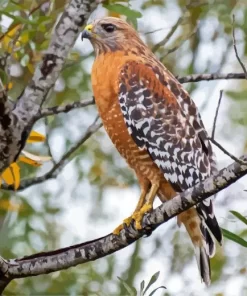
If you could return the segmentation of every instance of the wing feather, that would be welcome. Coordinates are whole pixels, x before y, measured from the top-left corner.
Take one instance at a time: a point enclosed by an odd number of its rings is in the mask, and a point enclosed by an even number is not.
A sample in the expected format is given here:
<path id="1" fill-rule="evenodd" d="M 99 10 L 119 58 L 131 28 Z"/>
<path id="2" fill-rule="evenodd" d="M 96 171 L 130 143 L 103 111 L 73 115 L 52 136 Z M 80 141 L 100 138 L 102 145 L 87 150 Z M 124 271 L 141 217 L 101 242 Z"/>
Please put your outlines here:
<path id="1" fill-rule="evenodd" d="M 162 85 L 151 69 L 144 65 L 136 62 L 129 62 L 124 68 L 121 73 L 119 88 L 119 101 L 128 129 L 138 146 L 147 150 L 153 160 L 164 174 L 166 179 L 172 184 L 177 191 L 182 191 L 192 186 L 210 174 L 210 164 L 207 156 L 203 151 L 203 146 L 190 121 L 181 110 L 176 98 L 168 88 Z"/>
<path id="2" fill-rule="evenodd" d="M 169 72 L 162 72 L 159 67 L 150 65 L 135 61 L 128 61 L 121 70 L 119 80 L 119 103 L 129 132 L 140 149 L 146 149 L 150 156 L 177 192 L 183 191 L 193 186 L 197 183 L 203 180 L 213 173 L 215 169 L 215 163 L 212 148 L 205 129 L 197 109 L 194 103 L 186 92 Z M 221 244 L 222 236 L 216 219 L 213 214 L 212 201 L 208 201 L 201 203 L 197 206 L 198 213 L 205 222 L 216 238 Z"/>

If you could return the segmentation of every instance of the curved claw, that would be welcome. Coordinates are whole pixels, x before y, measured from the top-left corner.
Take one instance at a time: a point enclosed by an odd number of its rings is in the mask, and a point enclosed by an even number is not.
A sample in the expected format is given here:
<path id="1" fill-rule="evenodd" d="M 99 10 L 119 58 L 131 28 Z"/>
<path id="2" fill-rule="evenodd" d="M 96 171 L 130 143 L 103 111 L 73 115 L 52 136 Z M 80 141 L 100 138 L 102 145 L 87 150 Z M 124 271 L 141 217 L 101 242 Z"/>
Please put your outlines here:
<path id="1" fill-rule="evenodd" d="M 135 226 L 137 230 L 141 230 L 142 228 L 142 220 L 144 215 L 151 210 L 152 210 L 152 206 L 148 204 L 144 204 L 142 208 L 138 211 L 135 211 L 132 216 L 128 217 L 129 218 L 124 219 L 123 223 L 120 225 L 115 229 L 114 228 L 113 234 L 118 235 L 119 235 L 122 229 L 124 229 L 124 225 L 127 225 L 127 228 L 131 223 L 133 219 L 135 222 Z"/>
<path id="2" fill-rule="evenodd" d="M 142 228 L 142 221 L 145 214 L 151 210 L 152 210 L 152 206 L 148 204 L 144 204 L 142 208 L 138 211 L 133 213 L 135 214 L 132 215 L 133 220 L 135 220 L 135 225 L 137 230 L 141 230 Z"/>
<path id="3" fill-rule="evenodd" d="M 118 227 L 114 229 L 113 234 L 115 235 L 119 235 L 122 229 L 124 229 L 125 225 L 128 227 L 131 223 L 133 219 L 133 217 L 131 216 L 123 220 L 123 223 L 118 226 Z"/>

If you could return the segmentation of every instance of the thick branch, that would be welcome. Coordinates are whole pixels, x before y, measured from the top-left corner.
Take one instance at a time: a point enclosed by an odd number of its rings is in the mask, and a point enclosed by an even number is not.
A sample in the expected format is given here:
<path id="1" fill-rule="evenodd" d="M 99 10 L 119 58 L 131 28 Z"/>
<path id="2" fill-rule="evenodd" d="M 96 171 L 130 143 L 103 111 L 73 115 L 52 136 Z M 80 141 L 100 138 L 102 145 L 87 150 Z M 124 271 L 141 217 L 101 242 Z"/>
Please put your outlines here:
<path id="1" fill-rule="evenodd" d="M 64 269 L 84 263 L 95 260 L 113 253 L 131 244 L 144 235 L 148 235 L 161 224 L 205 199 L 213 195 L 227 187 L 236 181 L 247 173 L 247 165 L 242 165 L 236 162 L 222 170 L 216 175 L 210 177 L 204 181 L 180 194 L 171 200 L 164 203 L 149 214 L 145 215 L 143 222 L 144 231 L 138 232 L 132 223 L 128 228 L 121 231 L 120 235 L 116 236 L 112 234 L 84 243 L 57 250 L 53 251 L 40 253 L 18 259 L 5 260 L 1 257 L 0 264 L 0 269 L 4 276 L 9 279 L 29 277 L 52 272 Z M 247 154 L 240 158 L 247 162 Z"/>
<path id="2" fill-rule="evenodd" d="M 68 54 L 75 41 L 78 36 L 80 28 L 85 23 L 92 11 L 97 6 L 97 2 L 93 0 L 71 0 L 66 7 L 64 12 L 55 27 L 52 35 L 50 44 L 46 52 L 43 57 L 42 61 L 37 67 L 31 80 L 19 98 L 14 109 L 10 111 L 7 105 L 0 104 L 0 172 L 17 158 L 24 145 L 32 126 L 49 91 L 55 83 L 64 64 Z"/>

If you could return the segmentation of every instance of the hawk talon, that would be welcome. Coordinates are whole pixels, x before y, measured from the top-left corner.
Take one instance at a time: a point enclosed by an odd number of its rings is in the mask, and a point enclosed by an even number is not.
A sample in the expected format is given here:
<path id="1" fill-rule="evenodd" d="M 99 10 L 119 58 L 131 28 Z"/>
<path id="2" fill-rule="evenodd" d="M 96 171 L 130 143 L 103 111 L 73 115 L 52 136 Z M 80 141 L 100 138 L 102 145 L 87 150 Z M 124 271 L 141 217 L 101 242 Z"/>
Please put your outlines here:
<path id="1" fill-rule="evenodd" d="M 124 224 L 128 225 L 126 226 L 129 227 L 133 219 L 133 217 L 131 216 L 123 220 L 123 224 Z"/>
<path id="2" fill-rule="evenodd" d="M 119 225 L 115 230 L 114 228 L 113 234 L 115 235 L 119 235 L 121 231 L 121 230 L 126 229 L 126 225 L 128 228 L 133 220 L 132 216 L 129 217 L 123 220 L 123 223 Z"/>
<path id="3" fill-rule="evenodd" d="M 124 227 L 122 223 L 121 225 L 120 225 L 116 228 L 114 229 L 112 233 L 115 235 L 119 235 L 122 229 L 123 231 Z"/>
<path id="4" fill-rule="evenodd" d="M 141 230 L 143 229 L 142 224 L 142 220 L 145 214 L 151 210 L 152 210 L 152 206 L 148 204 L 144 204 L 142 208 L 138 211 L 135 211 L 132 216 L 129 217 L 123 220 L 123 223 L 118 226 L 113 232 L 114 235 L 119 235 L 121 231 L 121 230 L 125 229 L 125 226 L 129 227 L 132 221 L 134 220 L 135 222 L 135 226 L 136 230 Z"/>
<path id="5" fill-rule="evenodd" d="M 132 216 L 133 220 L 135 220 L 135 226 L 137 230 L 139 230 L 143 229 L 142 225 L 142 221 L 145 214 L 151 210 L 152 210 L 152 205 L 148 204 L 144 204 L 142 208 L 138 211 L 134 212 L 134 214 Z"/>

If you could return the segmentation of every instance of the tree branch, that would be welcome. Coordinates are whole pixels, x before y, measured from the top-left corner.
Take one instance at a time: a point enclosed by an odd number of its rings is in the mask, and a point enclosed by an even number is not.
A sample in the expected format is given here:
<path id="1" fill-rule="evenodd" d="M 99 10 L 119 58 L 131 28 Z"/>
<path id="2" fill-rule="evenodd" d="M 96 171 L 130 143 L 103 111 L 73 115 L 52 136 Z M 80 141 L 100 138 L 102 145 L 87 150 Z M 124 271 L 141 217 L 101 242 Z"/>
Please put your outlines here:
<path id="1" fill-rule="evenodd" d="M 247 174 L 247 165 L 242 165 L 237 162 L 233 162 L 229 167 L 223 169 L 216 175 L 212 175 L 204 181 L 178 195 L 171 200 L 164 203 L 150 213 L 145 215 L 143 221 L 143 230 L 138 232 L 133 223 L 129 227 L 122 230 L 119 236 L 109 234 L 103 237 L 87 242 L 49 252 L 44 252 L 17 259 L 6 260 L 0 257 L 0 272 L 4 275 L 4 279 L 9 281 L 16 278 L 21 278 L 45 274 L 64 269 L 101 258 L 117 251 L 131 244 L 140 238 L 145 235 L 150 235 L 152 231 L 165 222 L 203 200 L 217 193 L 235 182 L 243 176 Z M 1 278 L 0 285 L 0 291 L 3 291 L 7 283 Z M 241 157 L 241 161 L 247 161 L 247 154 Z"/>
<path id="2" fill-rule="evenodd" d="M 98 5 L 94 0 L 71 0 L 66 7 L 64 12 L 55 27 L 53 31 L 50 44 L 46 52 L 43 57 L 42 62 L 37 66 L 32 78 L 20 96 L 13 110 L 10 109 L 8 104 L 0 104 L 0 172 L 12 162 L 15 161 L 24 145 L 37 115 L 40 113 L 40 109 L 49 91 L 54 85 L 65 62 L 65 60 L 79 33 L 80 28 L 86 21 L 94 8 Z"/>
<path id="3" fill-rule="evenodd" d="M 227 155 L 235 161 L 242 165 L 247 165 L 247 163 L 239 159 L 229 152 L 220 144 L 215 140 L 215 136 L 216 126 L 218 116 L 220 105 L 222 100 L 223 90 L 220 90 L 220 94 L 217 106 L 213 123 L 213 127 L 211 137 L 208 138 L 211 142 Z"/>
<path id="4" fill-rule="evenodd" d="M 237 46 L 236 45 L 235 30 L 235 15 L 233 15 L 232 18 L 233 19 L 232 24 L 232 31 L 233 45 L 235 54 L 238 61 L 243 70 L 245 77 L 246 80 L 247 78 L 247 71 L 245 67 L 238 54 Z"/>
<path id="5" fill-rule="evenodd" d="M 176 77 L 181 84 L 193 82 L 205 81 L 218 80 L 222 80 L 227 79 L 225 80 L 234 79 L 245 79 L 245 74 L 243 73 L 230 73 L 226 74 L 220 73 L 216 73 L 214 74 L 194 74 L 182 77 L 176 76 Z"/>
<path id="6" fill-rule="evenodd" d="M 216 126 L 219 110 L 223 94 L 223 90 L 220 90 L 220 94 L 216 110 L 214 119 L 213 123 L 213 127 L 211 137 L 213 140 L 215 137 Z"/>
<path id="7" fill-rule="evenodd" d="M 41 110 L 40 114 L 36 117 L 36 120 L 41 118 L 53 115 L 56 115 L 60 113 L 66 113 L 74 109 L 81 108 L 91 105 L 95 104 L 95 103 L 94 99 L 87 99 L 89 100 L 84 100 L 73 102 L 73 103 L 62 106 L 56 106 L 48 108 Z"/>
<path id="8" fill-rule="evenodd" d="M 153 46 L 152 51 L 154 53 L 161 47 L 165 45 L 170 39 L 177 29 L 182 22 L 184 18 L 185 17 L 180 17 L 175 24 L 171 29 L 165 38 L 160 41 L 160 42 Z"/>

